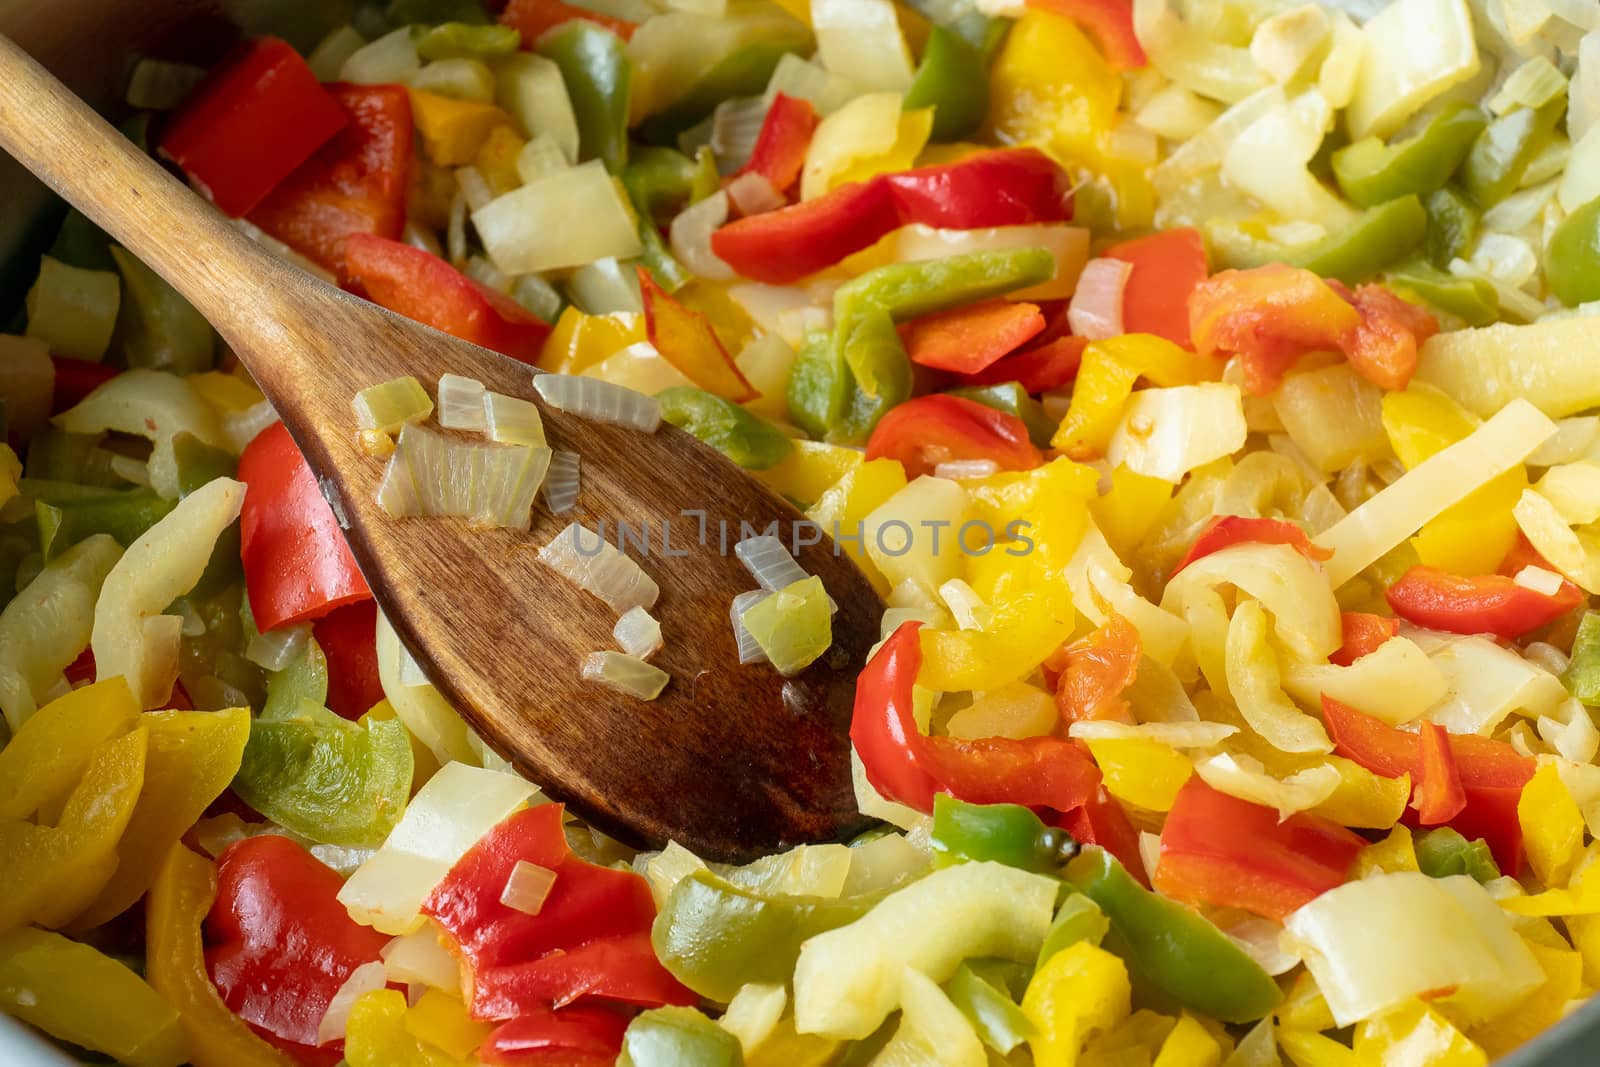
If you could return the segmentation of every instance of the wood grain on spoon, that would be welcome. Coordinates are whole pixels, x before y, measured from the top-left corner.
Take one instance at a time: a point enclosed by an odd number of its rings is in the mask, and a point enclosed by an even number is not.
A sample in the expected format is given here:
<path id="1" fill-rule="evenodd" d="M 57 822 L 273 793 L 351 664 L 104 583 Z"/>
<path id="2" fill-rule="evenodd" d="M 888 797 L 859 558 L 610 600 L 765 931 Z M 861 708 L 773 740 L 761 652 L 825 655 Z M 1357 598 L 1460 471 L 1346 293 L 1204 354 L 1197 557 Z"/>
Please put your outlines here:
<path id="1" fill-rule="evenodd" d="M 858 568 L 827 541 L 800 549 L 799 561 L 838 601 L 830 653 L 789 681 L 766 666 L 740 667 L 728 618 L 729 601 L 754 584 L 731 550 L 742 524 L 761 530 L 775 521 L 785 537 L 801 516 L 739 468 L 675 427 L 647 435 L 573 418 L 541 404 L 550 445 L 582 455 L 583 488 L 576 513 L 558 518 L 536 506 L 532 532 L 469 531 L 456 519 L 392 519 L 374 501 L 384 464 L 357 449 L 351 399 L 362 388 L 407 373 L 431 387 L 445 371 L 478 378 L 494 391 L 536 400 L 529 367 L 386 312 L 280 262 L 233 229 L 217 212 L 128 142 L 8 40 L 0 36 L 0 144 L 175 286 L 219 329 L 274 404 L 346 525 L 350 545 L 379 603 L 431 681 L 502 755 L 605 832 L 640 845 L 675 840 L 710 858 L 735 860 L 799 843 L 840 838 L 863 825 L 852 796 L 848 734 L 855 676 L 878 633 L 880 601 Z M 573 520 L 650 530 L 651 556 L 640 561 L 662 589 L 656 609 L 667 644 L 654 660 L 673 680 L 655 702 L 633 700 L 579 679 L 585 654 L 614 647 L 612 611 L 536 561 L 536 551 Z M 669 521 L 675 557 L 665 558 L 660 536 Z M 698 544 L 700 521 L 685 512 L 704 512 L 709 545 Z"/>

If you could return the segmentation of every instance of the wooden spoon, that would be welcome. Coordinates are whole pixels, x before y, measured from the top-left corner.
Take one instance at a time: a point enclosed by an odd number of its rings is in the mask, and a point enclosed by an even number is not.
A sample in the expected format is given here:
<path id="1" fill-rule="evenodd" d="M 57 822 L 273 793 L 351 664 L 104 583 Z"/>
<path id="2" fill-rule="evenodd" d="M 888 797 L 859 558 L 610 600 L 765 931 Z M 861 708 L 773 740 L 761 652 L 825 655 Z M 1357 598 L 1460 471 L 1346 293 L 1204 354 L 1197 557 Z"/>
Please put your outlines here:
<path id="1" fill-rule="evenodd" d="M 540 404 L 551 446 L 581 454 L 583 486 L 576 513 L 558 517 L 536 505 L 531 532 L 471 531 L 455 519 L 392 519 L 374 501 L 384 464 L 358 450 L 351 401 L 358 390 L 401 375 L 412 374 L 430 388 L 445 371 L 477 378 L 495 391 L 535 400 L 530 367 L 385 311 L 275 259 L 123 137 L 13 43 L 0 36 L 0 145 L 170 282 L 217 327 L 282 417 L 347 529 L 348 542 L 383 611 L 432 683 L 504 757 L 598 828 L 633 844 L 658 847 L 674 839 L 709 859 L 738 860 L 797 844 L 841 838 L 863 827 L 852 792 L 848 732 L 854 681 L 877 634 L 882 605 L 860 569 L 825 538 L 797 557 L 838 602 L 830 653 L 787 681 L 766 665 L 740 666 L 729 621 L 729 601 L 755 584 L 731 551 L 741 528 L 777 524 L 786 541 L 800 514 L 721 454 L 668 425 L 652 436 L 583 420 Z M 653 660 L 673 678 L 657 701 L 641 702 L 579 679 L 580 663 L 589 652 L 615 648 L 613 611 L 537 561 L 535 552 L 573 520 L 651 530 L 653 555 L 640 561 L 662 589 L 656 610 L 667 644 Z M 673 559 L 660 556 L 660 532 L 669 520 L 671 529 Z M 699 520 L 683 513 L 704 512 L 709 544 L 698 544 Z"/>

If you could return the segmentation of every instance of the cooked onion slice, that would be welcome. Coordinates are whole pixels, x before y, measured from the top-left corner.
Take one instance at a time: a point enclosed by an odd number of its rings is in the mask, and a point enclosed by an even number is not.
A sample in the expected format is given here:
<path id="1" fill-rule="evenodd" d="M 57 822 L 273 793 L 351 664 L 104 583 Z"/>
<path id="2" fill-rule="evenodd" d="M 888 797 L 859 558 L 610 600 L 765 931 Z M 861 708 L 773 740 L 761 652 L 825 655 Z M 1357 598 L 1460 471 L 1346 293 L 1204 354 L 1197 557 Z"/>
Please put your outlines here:
<path id="1" fill-rule="evenodd" d="M 1124 292 L 1132 267 L 1127 262 L 1106 258 L 1095 258 L 1085 264 L 1069 307 L 1068 316 L 1071 332 L 1092 340 L 1099 340 L 1123 333 L 1123 304 Z"/>
<path id="2" fill-rule="evenodd" d="M 523 860 L 518 860 L 507 880 L 500 896 L 501 904 L 531 916 L 539 914 L 557 878 L 557 871 Z"/>
<path id="3" fill-rule="evenodd" d="M 663 641 L 660 623 L 643 608 L 634 606 L 620 616 L 613 630 L 613 634 L 624 653 L 646 660 L 663 646 Z"/>
<path id="4" fill-rule="evenodd" d="M 757 589 L 739 594 L 733 598 L 730 610 L 730 620 L 736 640 L 740 664 L 747 664 L 767 662 L 767 655 L 743 622 L 744 612 L 771 594 L 766 589 Z"/>
<path id="5" fill-rule="evenodd" d="M 455 516 L 465 518 L 474 526 L 527 529 L 531 522 L 531 508 L 552 456 L 548 448 L 466 442 L 410 423 L 403 430 L 378 492 L 379 505 L 393 516 Z"/>
<path id="6" fill-rule="evenodd" d="M 765 591 L 776 591 L 808 577 L 807 573 L 795 560 L 777 536 L 763 535 L 742 540 L 735 545 L 734 553 Z"/>
<path id="7" fill-rule="evenodd" d="M 526 400 L 494 392 L 488 392 L 485 397 L 486 429 L 488 437 L 493 441 L 512 444 L 542 446 L 547 444 L 541 417 L 537 406 Z"/>
<path id="8" fill-rule="evenodd" d="M 444 428 L 468 431 L 482 432 L 486 429 L 485 388 L 482 382 L 472 378 L 454 374 L 444 374 L 438 380 L 438 421 Z"/>
<path id="9" fill-rule="evenodd" d="M 539 559 L 554 570 L 605 602 L 620 615 L 635 607 L 652 608 L 659 595 L 659 586 L 630 557 L 596 533 L 577 523 L 572 523 L 540 550 Z"/>
<path id="10" fill-rule="evenodd" d="M 589 654 L 582 666 L 581 675 L 584 680 L 595 682 L 642 700 L 655 700 L 671 678 L 667 673 L 638 658 L 613 651 L 601 651 Z"/>
<path id="11" fill-rule="evenodd" d="M 580 491 L 580 456 L 576 453 L 565 451 L 555 451 L 552 456 L 544 487 L 545 503 L 553 515 L 565 514 L 575 506 Z"/>
<path id="12" fill-rule="evenodd" d="M 344 1038 L 348 1021 L 354 1004 L 367 993 L 383 988 L 387 981 L 384 964 L 381 960 L 374 960 L 356 967 L 332 997 L 318 1026 L 317 1039 L 318 1047 Z"/>
<path id="13" fill-rule="evenodd" d="M 654 433 L 660 422 L 660 407 L 653 398 L 624 387 L 587 377 L 556 374 L 540 374 L 534 380 L 535 387 L 543 399 L 557 409 L 585 418 L 621 425 L 648 433 Z"/>
<path id="14" fill-rule="evenodd" d="M 420 422 L 428 418 L 434 410 L 433 401 L 415 377 L 407 375 L 395 378 L 363 390 L 356 394 L 353 403 L 360 429 L 394 433 L 407 423 Z"/>

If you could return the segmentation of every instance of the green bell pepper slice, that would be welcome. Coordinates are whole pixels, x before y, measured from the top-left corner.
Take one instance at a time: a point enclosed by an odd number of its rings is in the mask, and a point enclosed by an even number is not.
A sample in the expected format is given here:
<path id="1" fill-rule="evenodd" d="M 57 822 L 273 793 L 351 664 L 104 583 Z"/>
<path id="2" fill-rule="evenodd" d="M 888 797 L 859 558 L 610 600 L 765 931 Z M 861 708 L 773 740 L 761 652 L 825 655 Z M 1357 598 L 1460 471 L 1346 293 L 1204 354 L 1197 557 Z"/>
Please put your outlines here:
<path id="1" fill-rule="evenodd" d="M 616 34 L 591 22 L 575 18 L 540 37 L 537 52 L 555 62 L 560 68 L 571 102 L 579 130 L 581 159 L 600 158 L 612 173 L 620 173 L 628 161 L 628 137 L 629 99 L 632 70 L 624 43 Z"/>
<path id="2" fill-rule="evenodd" d="M 1475 243 L 1482 214 L 1465 192 L 1452 182 L 1430 194 L 1426 201 L 1427 223 L 1424 237 L 1423 252 L 1428 261 L 1441 270 L 1447 268 L 1452 260 L 1461 256 Z"/>
<path id="3" fill-rule="evenodd" d="M 765 470 L 782 461 L 794 449 L 791 440 L 774 426 L 740 406 L 706 391 L 692 387 L 674 387 L 657 394 L 662 416 L 667 421 L 685 430 L 747 469 Z"/>
<path id="4" fill-rule="evenodd" d="M 809 334 L 793 366 L 786 388 L 786 399 L 791 419 L 810 434 L 834 444 L 863 445 L 879 420 L 891 408 L 909 398 L 912 385 L 912 369 L 888 314 L 879 311 L 857 331 L 858 359 L 871 364 L 880 389 L 876 396 L 868 394 L 857 382 L 848 361 L 826 332 Z"/>
<path id="5" fill-rule="evenodd" d="M 1057 423 L 1050 419 L 1042 404 L 1034 398 L 1016 381 L 984 386 L 972 386 L 948 390 L 949 395 L 961 397 L 1015 416 L 1023 422 L 1033 443 L 1041 449 L 1049 447 L 1051 439 L 1057 428 Z"/>
<path id="6" fill-rule="evenodd" d="M 1406 257 L 1422 243 L 1427 225 L 1427 213 L 1417 195 L 1407 195 L 1363 211 L 1358 219 L 1343 230 L 1294 253 L 1290 261 L 1325 278 L 1334 278 L 1352 285 L 1368 280 L 1384 268 Z"/>
<path id="7" fill-rule="evenodd" d="M 1093 900 L 1081 893 L 1069 892 L 1058 908 L 1035 961 L 1035 972 L 1055 954 L 1083 940 L 1098 946 L 1110 930 L 1110 920 Z"/>
<path id="8" fill-rule="evenodd" d="M 678 881 L 657 916 L 652 929 L 652 944 L 663 965 L 687 987 L 706 997 L 726 1004 L 746 982 L 787 983 L 791 980 L 802 943 L 815 935 L 847 925 L 865 915 L 882 897 L 881 893 L 841 899 L 807 896 L 769 895 L 738 887 L 708 871 L 697 871 Z"/>
<path id="9" fill-rule="evenodd" d="M 1386 277 L 1389 285 L 1460 319 L 1468 326 L 1485 326 L 1498 319 L 1498 297 L 1492 285 L 1480 278 L 1460 277 L 1437 270 L 1423 258 L 1415 258 L 1388 271 Z"/>
<path id="10" fill-rule="evenodd" d="M 980 974 L 975 963 L 970 961 L 961 965 L 943 989 L 951 1001 L 968 1019 L 981 1041 L 1004 1057 L 1036 1034 L 1035 1028 L 1010 994 L 999 985 Z"/>
<path id="11" fill-rule="evenodd" d="M 636 132 L 645 143 L 661 145 L 674 143 L 680 134 L 708 118 L 719 104 L 731 99 L 762 95 L 783 55 L 801 52 L 807 42 L 797 39 L 753 41 L 736 48 L 706 71 L 670 106 L 640 123 Z"/>
<path id="12" fill-rule="evenodd" d="M 1416 135 L 1387 145 L 1377 137 L 1368 137 L 1335 151 L 1330 164 L 1341 191 L 1356 205 L 1369 208 L 1406 195 L 1425 195 L 1443 186 L 1455 172 L 1487 125 L 1487 118 L 1476 109 L 1458 101 L 1444 108 Z"/>
<path id="13" fill-rule="evenodd" d="M 36 497 L 34 504 L 41 552 L 46 563 L 89 536 L 100 533 L 108 534 L 125 549 L 176 506 L 176 502 L 164 499 L 148 488 L 125 491 L 108 491 L 95 495 L 51 502 Z"/>
<path id="14" fill-rule="evenodd" d="M 1480 838 L 1469 842 L 1462 834 L 1450 827 L 1440 827 L 1418 834 L 1414 840 L 1414 847 L 1419 869 L 1429 877 L 1444 878 L 1466 873 L 1480 883 L 1486 883 L 1500 877 L 1501 873 L 1485 841 Z"/>
<path id="15" fill-rule="evenodd" d="M 1546 278 L 1556 297 L 1569 307 L 1600 299 L 1600 196 L 1574 210 L 1554 230 L 1545 250 L 1544 264 Z"/>
<path id="16" fill-rule="evenodd" d="M 1147 890 L 1137 883 L 1114 857 L 1101 848 L 1089 847 L 1067 867 L 1067 880 L 1073 888 L 1092 899 L 1109 916 L 1116 945 L 1132 972 L 1137 972 L 1148 984 L 1185 1007 L 1226 1022 L 1247 1023 L 1268 1015 L 1283 998 L 1279 987 L 1269 974 L 1236 944 L 1197 911 Z"/>
<path id="17" fill-rule="evenodd" d="M 935 795 L 931 840 L 937 866 L 944 866 L 963 861 L 993 861 L 1040 873 L 1049 873 L 1059 869 L 1063 861 L 1063 851 L 1070 848 L 1075 855 L 1076 843 L 1062 831 L 1046 827 L 1034 812 L 1024 806 L 1013 804 L 970 804 L 943 793 Z"/>
<path id="18" fill-rule="evenodd" d="M 698 1067 L 741 1067 L 743 1061 L 742 1048 L 737 1037 L 692 1007 L 664 1007 L 643 1012 L 631 1021 L 624 1035 L 622 1051 L 616 1067 L 673 1067 L 692 1063 Z"/>
<path id="19" fill-rule="evenodd" d="M 123 298 L 119 304 L 118 335 L 130 367 L 144 367 L 183 375 L 211 369 L 213 361 L 214 336 L 210 324 L 177 290 L 125 249 L 114 245 L 109 251 L 123 280 Z"/>
<path id="20" fill-rule="evenodd" d="M 1491 207 L 1515 191 L 1529 165 L 1548 143 L 1565 112 L 1567 96 L 1563 93 L 1537 109 L 1521 107 L 1495 119 L 1478 136 L 1461 167 L 1460 178 L 1462 187 L 1481 210 Z"/>
<path id="21" fill-rule="evenodd" d="M 1009 28 L 1011 20 L 1006 18 L 992 18 L 983 14 L 972 0 L 905 0 L 906 5 L 916 11 L 939 28 L 945 28 L 953 32 L 987 59 L 992 55 Z"/>
<path id="22" fill-rule="evenodd" d="M 1600 612 L 1587 611 L 1582 618 L 1573 641 L 1569 666 L 1560 678 L 1571 695 L 1587 706 L 1600 706 Z"/>
<path id="23" fill-rule="evenodd" d="M 911 85 L 905 94 L 903 107 L 908 110 L 933 107 L 934 115 L 931 137 L 934 141 L 957 141 L 972 134 L 981 124 L 988 108 L 988 76 L 983 54 L 951 27 L 935 25 L 929 34 L 921 62 Z"/>
<path id="24" fill-rule="evenodd" d="M 652 146 L 632 150 L 629 162 L 620 175 L 638 217 L 638 232 L 643 248 L 640 258 L 658 285 L 668 292 L 676 292 L 691 280 L 691 274 L 673 256 L 662 238 L 659 224 L 668 220 L 689 202 L 696 173 L 695 164 L 677 150 Z"/>
<path id="25" fill-rule="evenodd" d="M 517 51 L 521 43 L 520 33 L 512 27 L 495 24 L 470 24 L 462 22 L 450 22 L 430 27 L 418 26 L 413 29 L 413 38 L 419 57 L 425 61 L 459 58 L 490 59 L 509 55 Z"/>
<path id="26" fill-rule="evenodd" d="M 173 437 L 173 451 L 176 464 L 180 500 L 217 478 L 235 476 L 237 469 L 236 457 L 224 449 L 209 445 L 186 432 Z M 238 523 L 233 523 L 219 535 L 206 568 L 191 591 L 191 596 L 205 597 L 243 578 L 240 546 L 241 533 Z"/>
<path id="27" fill-rule="evenodd" d="M 715 155 L 708 145 L 702 145 L 696 150 L 695 161 L 695 169 L 690 188 L 690 204 L 697 203 L 716 194 L 722 188 L 721 177 L 716 164 Z"/>
<path id="28" fill-rule="evenodd" d="M 233 788 L 245 802 L 274 821 L 314 841 L 350 847 L 378 847 L 398 821 L 408 800 L 413 771 L 413 760 L 408 733 L 399 719 L 379 720 L 368 718 L 361 725 L 344 719 L 318 704 L 303 701 L 292 714 L 259 717 L 253 724 Z"/>

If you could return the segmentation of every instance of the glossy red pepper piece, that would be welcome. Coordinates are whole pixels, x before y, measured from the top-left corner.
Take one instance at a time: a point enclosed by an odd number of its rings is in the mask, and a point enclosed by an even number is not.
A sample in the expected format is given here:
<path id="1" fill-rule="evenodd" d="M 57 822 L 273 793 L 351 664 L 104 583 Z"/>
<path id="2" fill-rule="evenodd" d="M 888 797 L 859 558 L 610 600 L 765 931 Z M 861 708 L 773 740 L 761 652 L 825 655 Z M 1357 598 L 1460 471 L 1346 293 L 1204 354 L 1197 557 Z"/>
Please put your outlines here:
<path id="1" fill-rule="evenodd" d="M 1516 583 L 1512 577 L 1501 575 L 1458 576 L 1432 567 L 1415 565 L 1385 591 L 1390 608 L 1403 618 L 1422 627 L 1462 634 L 1491 634 L 1509 641 L 1547 624 L 1584 604 L 1583 590 L 1565 579 L 1555 594 L 1546 594 Z"/>
<path id="2" fill-rule="evenodd" d="M 749 161 L 735 173 L 734 177 L 749 173 L 760 174 L 768 180 L 779 194 L 787 196 L 800 177 L 811 140 L 820 119 L 813 105 L 807 99 L 791 97 L 781 92 L 775 95 L 764 120 Z"/>
<path id="3" fill-rule="evenodd" d="M 1377 285 L 1362 285 L 1352 291 L 1331 278 L 1328 283 L 1355 308 L 1361 320 L 1360 325 L 1342 339 L 1341 347 L 1352 367 L 1366 379 L 1386 390 L 1403 390 L 1416 370 L 1419 346 L 1438 331 L 1438 323 L 1431 313 Z"/>
<path id="4" fill-rule="evenodd" d="M 932 473 L 939 462 L 969 459 L 991 459 L 1003 470 L 1027 470 L 1041 465 L 1043 456 L 1030 440 L 1025 424 L 1017 417 L 964 398 L 935 393 L 913 399 L 891 409 L 874 428 L 866 447 L 866 459 L 891 458 L 901 462 L 909 478 Z"/>
<path id="5" fill-rule="evenodd" d="M 912 362 L 929 367 L 967 375 L 981 372 L 1043 331 L 1046 323 L 1037 305 L 1000 299 L 982 302 L 919 317 L 899 327 L 902 341 Z"/>
<path id="6" fill-rule="evenodd" d="M 712 250 L 744 277 L 773 284 L 789 284 L 868 247 L 899 226 L 916 223 L 939 228 L 967 229 L 1061 221 L 1072 217 L 1068 178 L 1059 165 L 1034 148 L 985 151 L 952 164 L 919 168 L 846 185 L 811 200 L 729 223 L 712 234 Z"/>
<path id="7" fill-rule="evenodd" d="M 52 414 L 58 414 L 78 404 L 97 388 L 118 374 L 120 369 L 112 366 L 60 356 L 51 356 L 54 373 L 51 407 Z"/>
<path id="8" fill-rule="evenodd" d="M 509 1067 L 610 1067 L 620 1053 L 628 1019 L 621 1014 L 602 1007 L 575 1006 L 556 1011 L 541 1007 L 530 1010 L 495 1029 L 478 1049 L 477 1055 L 484 1063 Z"/>
<path id="9" fill-rule="evenodd" d="M 972 384 L 1001 384 L 1016 380 L 1029 394 L 1040 394 L 1059 389 L 1076 379 L 1088 340 L 1082 337 L 1069 335 L 1054 339 L 1002 358 L 979 373 L 967 377 L 966 381 Z"/>
<path id="10" fill-rule="evenodd" d="M 1084 804 L 1063 816 L 1059 824 L 1081 844 L 1099 845 L 1117 858 L 1128 872 L 1147 888 L 1149 884 L 1139 846 L 1139 833 L 1120 804 L 1103 786 L 1098 787 Z"/>
<path id="11" fill-rule="evenodd" d="M 530 364 L 535 364 L 551 327 L 510 297 L 484 286 L 433 254 L 405 243 L 369 234 L 349 235 L 344 246 L 346 267 L 350 282 L 370 299 L 392 311 L 462 339 Z"/>
<path id="12" fill-rule="evenodd" d="M 1292 547 L 1312 561 L 1326 561 L 1332 553 L 1313 543 L 1302 528 L 1290 521 L 1229 515 L 1215 517 L 1208 522 L 1174 570 L 1175 575 L 1200 558 L 1242 543 L 1278 544 Z"/>
<path id="13" fill-rule="evenodd" d="M 649 944 L 649 933 L 655 911 L 649 888 L 639 875 L 591 864 L 572 854 L 561 825 L 562 806 L 550 803 L 521 811 L 502 821 L 462 857 L 426 899 L 421 909 L 453 937 L 472 972 L 469 1005 L 475 1018 L 510 1019 L 529 1006 L 559 1006 L 588 996 L 654 1006 L 666 1003 L 693 1003 L 695 997 L 662 968 Z M 500 896 L 519 860 L 555 872 L 555 879 L 539 913 L 533 916 L 501 903 Z"/>
<path id="14" fill-rule="evenodd" d="M 1139 632 L 1125 617 L 1113 613 L 1104 625 L 1087 635 L 1064 646 L 1043 664 L 1047 674 L 1059 671 L 1055 686 L 1055 699 L 1063 721 L 1067 723 L 1097 719 L 1133 722 L 1131 711 L 1121 694 L 1134 682 L 1143 648 Z"/>
<path id="15" fill-rule="evenodd" d="M 1134 29 L 1131 0 L 1027 0 L 1028 6 L 1062 15 L 1077 22 L 1093 36 L 1103 55 L 1112 65 L 1124 70 L 1143 68 L 1148 62 Z"/>
<path id="16" fill-rule="evenodd" d="M 636 23 L 558 0 L 509 0 L 499 18 L 500 23 L 518 30 L 521 35 L 524 48 L 533 49 L 541 36 L 550 30 L 575 19 L 587 20 L 613 32 L 625 41 L 629 40 L 638 27 Z"/>
<path id="17" fill-rule="evenodd" d="M 331 1065 L 339 1061 L 342 1042 L 316 1047 L 318 1027 L 331 999 L 357 966 L 376 960 L 389 937 L 353 921 L 336 897 L 344 879 L 295 842 L 280 835 L 267 834 L 244 839 L 227 847 L 217 859 L 218 892 L 205 924 L 207 970 L 227 1006 L 267 1039 L 307 1065 Z"/>
<path id="18" fill-rule="evenodd" d="M 963 739 L 922 735 L 913 713 L 913 689 L 922 658 L 918 632 L 921 624 L 912 620 L 900 626 L 880 648 L 859 676 L 850 736 L 873 787 L 888 798 L 931 813 L 934 795 L 943 792 L 973 804 L 1012 803 L 1066 813 L 1091 801 L 1100 785 L 1100 772 L 1083 748 L 1071 741 L 1056 737 Z"/>
<path id="19" fill-rule="evenodd" d="M 281 626 L 318 619 L 343 605 L 369 599 L 372 595 L 351 554 L 338 523 L 313 474 L 281 421 L 262 431 L 242 452 L 237 475 L 247 487 L 240 518 L 241 556 L 251 608 L 258 629 L 265 632 Z"/>
<path id="20" fill-rule="evenodd" d="M 1195 775 L 1180 790 L 1162 829 L 1160 856 L 1153 879 L 1154 888 L 1175 899 L 1189 903 L 1240 908 L 1279 920 L 1323 893 L 1343 883 L 1354 857 L 1366 843 L 1363 838 L 1329 819 L 1300 812 L 1280 821 L 1277 811 L 1218 792 Z"/>
<path id="21" fill-rule="evenodd" d="M 412 162 L 412 124 L 410 99 L 404 86 L 331 84 L 327 88 L 350 118 L 348 124 L 336 137 L 287 177 L 249 215 L 260 228 L 344 279 L 344 242 L 351 234 L 364 233 L 399 239 L 405 222 L 409 172 Z"/>
<path id="22" fill-rule="evenodd" d="M 328 671 L 327 708 L 347 719 L 356 720 L 385 698 L 378 672 L 375 631 L 377 609 L 374 600 L 344 605 L 313 623 L 313 637 L 326 656 Z"/>
<path id="23" fill-rule="evenodd" d="M 1209 274 L 1204 242 L 1199 232 L 1192 228 L 1179 228 L 1116 244 L 1103 251 L 1101 256 L 1128 262 L 1132 267 L 1124 287 L 1123 308 L 1124 332 L 1157 334 L 1187 348 L 1192 348 L 1188 308 L 1189 295 Z"/>
<path id="24" fill-rule="evenodd" d="M 189 94 L 163 127 L 159 142 L 160 152 L 174 161 L 228 216 L 237 217 L 250 213 L 272 189 L 338 133 L 348 123 L 346 112 L 290 44 L 272 36 L 247 41 L 218 66 Z"/>
<path id="25" fill-rule="evenodd" d="M 1423 721 L 1418 737 L 1417 773 L 1412 802 L 1422 826 L 1438 826 L 1449 822 L 1466 807 L 1466 798 L 1459 771 L 1450 743 L 1449 732 L 1435 722 Z"/>
<path id="26" fill-rule="evenodd" d="M 1349 666 L 1356 660 L 1374 651 L 1398 634 L 1399 619 L 1369 613 L 1345 612 L 1341 614 L 1342 640 L 1341 647 L 1329 655 L 1329 662 L 1341 666 Z"/>

